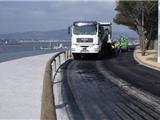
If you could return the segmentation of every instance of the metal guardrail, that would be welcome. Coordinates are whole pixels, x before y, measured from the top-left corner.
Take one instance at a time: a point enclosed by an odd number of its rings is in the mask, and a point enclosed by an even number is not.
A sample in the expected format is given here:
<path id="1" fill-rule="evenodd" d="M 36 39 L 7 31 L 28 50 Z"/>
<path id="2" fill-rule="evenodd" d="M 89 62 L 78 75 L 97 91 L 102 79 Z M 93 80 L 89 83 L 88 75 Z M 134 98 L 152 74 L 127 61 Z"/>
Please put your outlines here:
<path id="1" fill-rule="evenodd" d="M 44 74 L 43 83 L 42 99 L 41 104 L 41 114 L 40 119 L 43 120 L 57 120 L 55 109 L 54 98 L 53 91 L 52 87 L 53 89 L 53 82 L 57 71 L 62 64 L 66 61 L 72 57 L 71 52 L 71 50 L 65 50 L 67 51 L 63 51 L 56 54 L 47 62 Z"/>
<path id="2" fill-rule="evenodd" d="M 68 51 L 63 51 L 58 53 L 55 55 L 54 56 L 51 60 L 52 62 L 51 66 L 52 64 L 52 74 L 53 72 L 52 76 L 54 80 L 55 76 L 55 75 L 59 67 L 66 61 L 71 58 L 72 54 L 71 56 L 71 50 L 66 50 Z"/>

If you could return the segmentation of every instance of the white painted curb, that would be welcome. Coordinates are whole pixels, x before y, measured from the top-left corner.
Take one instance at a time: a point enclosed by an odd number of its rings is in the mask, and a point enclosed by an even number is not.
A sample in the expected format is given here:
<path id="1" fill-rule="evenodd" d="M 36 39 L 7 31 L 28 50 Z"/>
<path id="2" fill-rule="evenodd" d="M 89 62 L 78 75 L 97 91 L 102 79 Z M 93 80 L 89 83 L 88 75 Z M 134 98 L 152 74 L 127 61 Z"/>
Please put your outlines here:
<path id="1" fill-rule="evenodd" d="M 160 71 L 160 68 L 152 65 L 147 64 L 140 60 L 136 55 L 136 51 L 135 49 L 133 54 L 134 58 L 139 64 L 144 66 L 155 70 Z M 136 49 L 137 49 L 137 48 L 136 47 Z"/>

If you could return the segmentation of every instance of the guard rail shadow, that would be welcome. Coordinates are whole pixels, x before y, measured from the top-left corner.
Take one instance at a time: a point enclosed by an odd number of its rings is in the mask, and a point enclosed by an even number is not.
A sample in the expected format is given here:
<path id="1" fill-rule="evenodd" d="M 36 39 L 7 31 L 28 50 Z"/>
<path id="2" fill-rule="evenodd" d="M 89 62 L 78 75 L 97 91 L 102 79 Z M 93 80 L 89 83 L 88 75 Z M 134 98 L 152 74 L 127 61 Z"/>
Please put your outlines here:
<path id="1" fill-rule="evenodd" d="M 46 65 L 43 79 L 43 86 L 41 102 L 41 112 L 40 119 L 43 120 L 57 120 L 56 116 L 54 100 L 53 89 L 52 90 L 53 86 L 53 81 L 57 71 L 62 64 L 66 61 L 71 58 L 71 50 L 65 50 L 67 51 L 63 51 L 56 54 L 49 60 L 48 61 Z"/>

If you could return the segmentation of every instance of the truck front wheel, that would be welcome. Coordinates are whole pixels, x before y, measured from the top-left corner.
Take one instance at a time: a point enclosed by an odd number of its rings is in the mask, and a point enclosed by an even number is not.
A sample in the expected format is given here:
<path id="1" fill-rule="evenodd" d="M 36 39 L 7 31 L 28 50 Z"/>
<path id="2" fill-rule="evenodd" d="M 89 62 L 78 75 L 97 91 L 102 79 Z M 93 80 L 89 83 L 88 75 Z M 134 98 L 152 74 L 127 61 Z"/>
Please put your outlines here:
<path id="1" fill-rule="evenodd" d="M 76 60 L 80 59 L 81 58 L 80 54 L 73 54 L 73 59 Z"/>

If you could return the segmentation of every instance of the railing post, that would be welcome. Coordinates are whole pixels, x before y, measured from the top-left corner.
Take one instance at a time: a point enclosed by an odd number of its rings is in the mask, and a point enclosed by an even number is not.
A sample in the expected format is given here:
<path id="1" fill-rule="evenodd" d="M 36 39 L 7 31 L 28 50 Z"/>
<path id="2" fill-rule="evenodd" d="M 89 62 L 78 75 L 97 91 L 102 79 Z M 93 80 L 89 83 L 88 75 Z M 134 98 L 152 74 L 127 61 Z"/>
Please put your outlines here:
<path id="1" fill-rule="evenodd" d="M 56 60 L 53 61 L 54 68 L 54 72 L 56 72 L 56 68 L 57 68 L 56 64 Z"/>
<path id="2" fill-rule="evenodd" d="M 60 67 L 61 63 L 61 55 L 60 57 L 61 53 L 58 57 L 58 63 L 59 61 L 58 65 L 59 63 L 58 67 Z"/>
<path id="3" fill-rule="evenodd" d="M 56 66 L 57 68 L 56 64 L 56 60 L 54 59 L 52 63 L 52 79 L 53 81 L 56 71 Z"/>
<path id="4" fill-rule="evenodd" d="M 64 51 L 62 56 L 64 57 L 62 57 L 63 59 L 62 58 L 63 64 L 66 60 L 65 53 Z"/>
<path id="5" fill-rule="evenodd" d="M 72 56 L 71 50 L 69 50 L 69 58 L 73 57 Z"/>
<path id="6" fill-rule="evenodd" d="M 68 49 L 67 54 L 68 52 L 68 58 L 70 58 L 70 54 Z"/>
<path id="7" fill-rule="evenodd" d="M 68 51 L 69 50 L 65 51 L 65 60 L 69 59 L 68 58 Z"/>
<path id="8" fill-rule="evenodd" d="M 70 54 L 68 49 L 67 54 L 68 54 L 68 58 L 70 58 Z"/>

